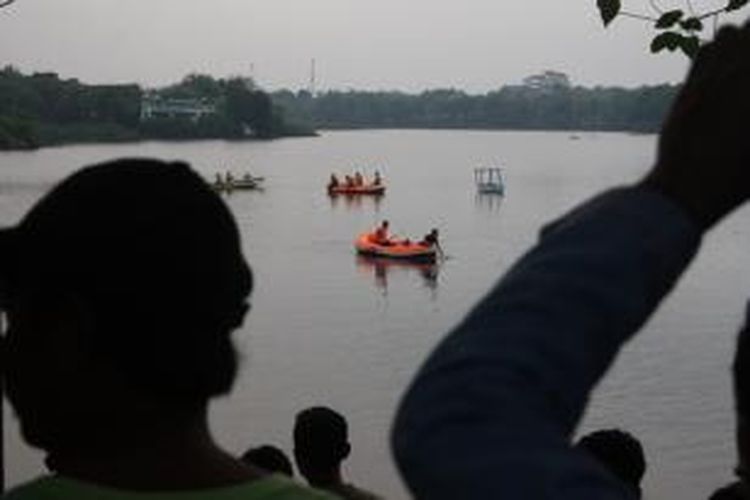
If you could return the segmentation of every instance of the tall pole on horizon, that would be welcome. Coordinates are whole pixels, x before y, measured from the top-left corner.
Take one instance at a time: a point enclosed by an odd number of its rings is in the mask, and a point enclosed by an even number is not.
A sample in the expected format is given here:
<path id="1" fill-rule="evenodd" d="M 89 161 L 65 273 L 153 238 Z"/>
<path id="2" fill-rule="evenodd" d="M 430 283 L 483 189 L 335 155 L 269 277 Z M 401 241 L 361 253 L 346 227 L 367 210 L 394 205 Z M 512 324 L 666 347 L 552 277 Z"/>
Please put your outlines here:
<path id="1" fill-rule="evenodd" d="M 312 97 L 315 97 L 316 91 L 316 59 L 312 57 L 311 63 L 311 67 L 309 87 L 309 91 Z"/>

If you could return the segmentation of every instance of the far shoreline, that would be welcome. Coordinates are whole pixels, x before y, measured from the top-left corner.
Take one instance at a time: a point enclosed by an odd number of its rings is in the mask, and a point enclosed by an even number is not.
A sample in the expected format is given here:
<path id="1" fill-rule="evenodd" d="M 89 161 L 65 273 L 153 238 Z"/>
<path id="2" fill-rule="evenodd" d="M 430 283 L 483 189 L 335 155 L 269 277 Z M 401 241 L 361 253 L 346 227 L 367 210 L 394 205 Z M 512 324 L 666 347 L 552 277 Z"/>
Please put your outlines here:
<path id="1" fill-rule="evenodd" d="M 600 133 L 613 134 L 623 134 L 637 136 L 649 136 L 657 134 L 659 130 L 601 129 L 565 129 L 543 128 L 508 128 L 474 127 L 468 128 L 446 127 L 405 126 L 383 127 L 375 126 L 347 127 L 332 127 L 321 127 L 312 132 L 287 135 L 271 138 L 223 138 L 219 137 L 211 138 L 142 138 L 105 141 L 95 140 L 81 140 L 39 145 L 32 147 L 10 147 L 0 149 L 0 153 L 31 153 L 39 151 L 72 146 L 91 146 L 104 145 L 109 146 L 154 143 L 179 144 L 217 141 L 229 143 L 268 143 L 282 140 L 305 139 L 317 138 L 327 132 L 401 131 L 451 132 L 505 132 L 558 133 L 571 135 Z"/>

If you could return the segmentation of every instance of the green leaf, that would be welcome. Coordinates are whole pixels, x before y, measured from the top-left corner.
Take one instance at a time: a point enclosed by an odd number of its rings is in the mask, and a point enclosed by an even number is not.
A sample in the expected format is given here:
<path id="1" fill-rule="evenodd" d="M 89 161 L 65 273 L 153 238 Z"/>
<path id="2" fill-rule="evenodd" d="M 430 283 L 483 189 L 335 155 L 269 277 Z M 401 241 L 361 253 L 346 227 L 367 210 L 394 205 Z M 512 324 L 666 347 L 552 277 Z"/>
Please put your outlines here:
<path id="1" fill-rule="evenodd" d="M 685 37 L 675 32 L 665 32 L 656 36 L 652 41 L 650 49 L 652 53 L 657 53 L 665 49 L 670 51 L 674 51 L 682 46 L 683 40 Z"/>
<path id="2" fill-rule="evenodd" d="M 689 37 L 682 37 L 682 39 L 679 46 L 682 51 L 691 59 L 695 58 L 700 48 L 700 39 L 696 36 Z"/>
<path id="3" fill-rule="evenodd" d="M 665 13 L 660 16 L 656 23 L 656 29 L 668 29 L 673 27 L 677 23 L 681 20 L 684 14 L 682 10 L 673 10 Z"/>
<path id="4" fill-rule="evenodd" d="M 616 18 L 620 11 L 621 7 L 621 0 L 597 0 L 597 6 L 600 12 L 601 17 L 603 22 L 606 27 Z"/>
<path id="5" fill-rule="evenodd" d="M 702 21 L 696 17 L 691 17 L 680 22 L 680 26 L 687 31 L 691 31 L 695 32 L 702 31 L 704 26 Z"/>
<path id="6" fill-rule="evenodd" d="M 665 34 L 660 34 L 653 39 L 650 46 L 650 50 L 652 53 L 656 53 L 660 52 L 666 48 L 666 45 L 664 37 Z"/>
<path id="7" fill-rule="evenodd" d="M 747 5 L 750 0 L 730 0 L 726 8 L 725 7 L 725 11 L 729 12 L 732 11 L 737 10 Z"/>

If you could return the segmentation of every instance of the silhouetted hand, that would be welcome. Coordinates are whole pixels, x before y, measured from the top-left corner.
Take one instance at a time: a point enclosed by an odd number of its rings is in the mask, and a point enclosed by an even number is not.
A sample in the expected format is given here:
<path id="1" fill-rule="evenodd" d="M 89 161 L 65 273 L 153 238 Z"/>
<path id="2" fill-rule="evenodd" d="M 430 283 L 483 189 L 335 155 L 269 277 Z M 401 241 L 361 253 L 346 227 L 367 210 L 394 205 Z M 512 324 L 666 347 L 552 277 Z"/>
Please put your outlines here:
<path id="1" fill-rule="evenodd" d="M 657 164 L 641 183 L 662 192 L 682 206 L 702 229 L 707 229 L 750 197 L 750 21 L 742 28 L 724 27 L 713 42 L 703 47 L 694 62 L 686 82 L 676 100 L 661 133 Z"/>

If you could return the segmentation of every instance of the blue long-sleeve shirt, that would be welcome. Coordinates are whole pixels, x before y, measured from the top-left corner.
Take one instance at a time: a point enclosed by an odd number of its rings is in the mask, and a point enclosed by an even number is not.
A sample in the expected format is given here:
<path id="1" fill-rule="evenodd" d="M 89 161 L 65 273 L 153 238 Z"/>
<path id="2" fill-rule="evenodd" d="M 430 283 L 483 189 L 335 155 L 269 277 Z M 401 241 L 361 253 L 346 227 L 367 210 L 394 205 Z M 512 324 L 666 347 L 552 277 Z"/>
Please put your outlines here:
<path id="1" fill-rule="evenodd" d="M 596 463 L 570 446 L 571 436 L 583 412 L 592 389 L 611 364 L 620 347 L 642 326 L 693 258 L 701 239 L 701 232 L 678 206 L 658 193 L 641 188 L 622 188 L 598 196 L 544 229 L 539 243 L 520 259 L 468 316 L 443 340 L 421 368 L 401 404 L 392 433 L 393 447 L 399 468 L 414 496 L 421 499 L 629 499 L 634 494 Z"/>

